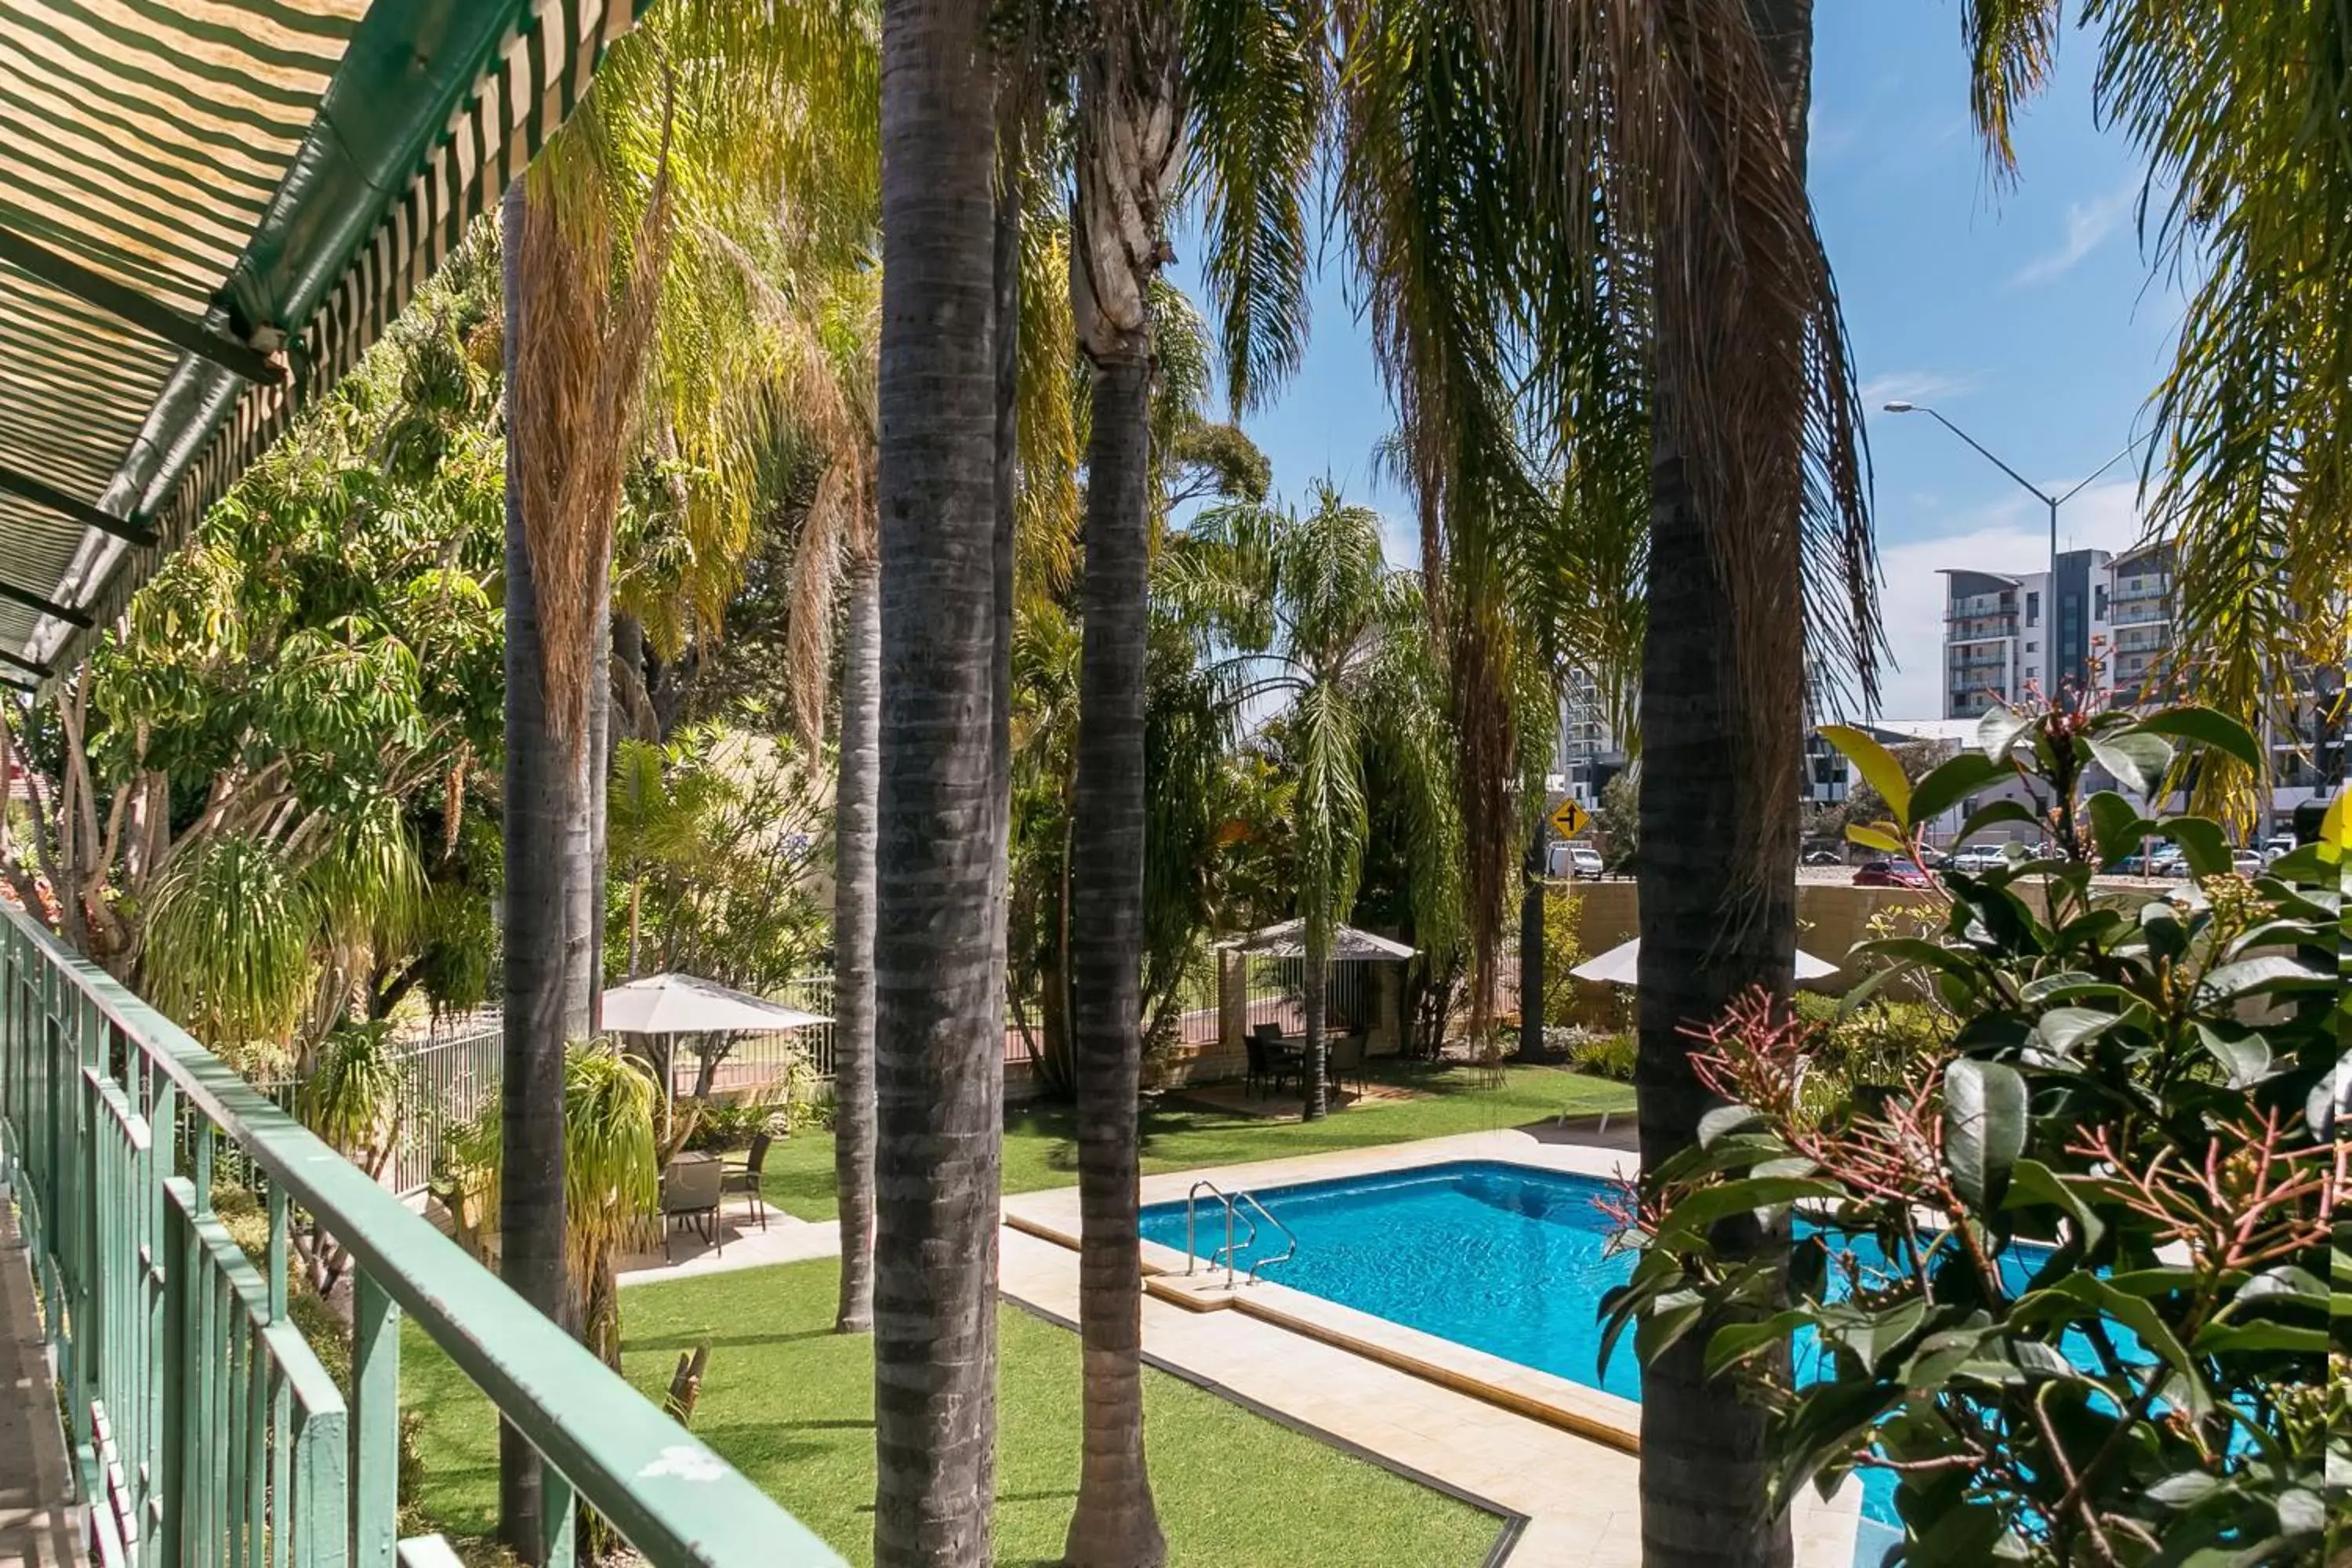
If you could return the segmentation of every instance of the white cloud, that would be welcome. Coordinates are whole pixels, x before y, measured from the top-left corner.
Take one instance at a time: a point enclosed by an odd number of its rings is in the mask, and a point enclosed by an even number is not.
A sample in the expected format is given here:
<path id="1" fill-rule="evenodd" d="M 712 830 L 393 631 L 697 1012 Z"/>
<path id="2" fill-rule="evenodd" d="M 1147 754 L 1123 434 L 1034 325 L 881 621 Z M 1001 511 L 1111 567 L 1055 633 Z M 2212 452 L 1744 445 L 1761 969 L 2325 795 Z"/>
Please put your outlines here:
<path id="1" fill-rule="evenodd" d="M 2069 204 L 2064 241 L 2057 247 L 2021 267 L 2011 279 L 2011 286 L 2027 287 L 2048 282 L 2065 273 L 2095 249 L 2129 216 L 2140 186 L 2135 182 L 2093 202 Z"/>
<path id="2" fill-rule="evenodd" d="M 1975 513 L 1948 531 L 1882 548 L 1882 611 L 1892 648 L 1892 666 L 1883 675 L 1882 717 L 1903 720 L 1940 717 L 1943 711 L 1942 647 L 1945 567 L 2011 574 L 2046 570 L 2050 549 L 2045 511 L 2027 497 Z M 2066 504 L 2060 517 L 2060 549 L 2096 548 L 2116 552 L 2138 542 L 2142 534 L 2134 480 L 2112 480 L 2093 484 Z"/>
<path id="3" fill-rule="evenodd" d="M 1887 402 L 1929 403 L 1940 399 L 1961 396 L 1974 390 L 1979 378 L 1973 374 L 1958 374 L 1926 370 L 1912 370 L 1889 373 L 1870 378 L 1862 384 L 1858 393 L 1866 409 L 1875 414 Z"/>

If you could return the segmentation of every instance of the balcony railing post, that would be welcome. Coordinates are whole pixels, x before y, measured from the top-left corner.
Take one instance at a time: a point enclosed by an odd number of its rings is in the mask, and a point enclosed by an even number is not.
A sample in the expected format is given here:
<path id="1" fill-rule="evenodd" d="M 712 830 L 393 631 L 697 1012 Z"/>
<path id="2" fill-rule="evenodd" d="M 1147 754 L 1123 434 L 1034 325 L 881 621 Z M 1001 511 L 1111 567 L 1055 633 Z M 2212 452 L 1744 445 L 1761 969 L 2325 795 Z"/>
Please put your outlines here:
<path id="1" fill-rule="evenodd" d="M 541 1538 L 544 1552 L 541 1568 L 574 1568 L 577 1506 L 575 1488 L 554 1467 L 542 1461 L 541 1508 Z"/>
<path id="2" fill-rule="evenodd" d="M 394 1568 L 397 1540 L 397 1489 L 399 1402 L 399 1311 L 396 1304 L 367 1270 L 360 1269 L 354 1279 L 353 1358 L 350 1401 L 352 1445 L 351 1498 L 353 1568 Z"/>
<path id="3" fill-rule="evenodd" d="M 160 1195 L 163 1221 L 159 1241 L 163 1269 L 157 1364 L 158 1394 L 157 1493 L 162 1504 L 154 1532 L 157 1563 L 173 1568 L 186 1561 L 184 1527 L 190 1500 L 187 1458 L 194 1440 L 194 1411 L 187 1395 L 190 1374 L 189 1347 L 194 1336 L 192 1290 L 195 1243 L 179 1207 Z"/>

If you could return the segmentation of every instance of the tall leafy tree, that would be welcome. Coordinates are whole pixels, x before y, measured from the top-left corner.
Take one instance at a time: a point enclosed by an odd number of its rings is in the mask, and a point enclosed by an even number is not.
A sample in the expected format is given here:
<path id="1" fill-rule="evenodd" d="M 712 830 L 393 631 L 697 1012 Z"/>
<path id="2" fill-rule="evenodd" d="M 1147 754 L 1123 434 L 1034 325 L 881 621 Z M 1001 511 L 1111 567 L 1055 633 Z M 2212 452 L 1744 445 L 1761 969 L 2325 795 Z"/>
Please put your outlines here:
<path id="1" fill-rule="evenodd" d="M 875 963 L 878 1015 L 875 1325 L 877 1479 L 874 1542 L 879 1568 L 958 1568 L 988 1559 L 993 1487 L 993 1323 L 1002 1107 L 1002 996 L 994 955 L 996 868 L 992 768 L 996 599 L 994 245 L 995 84 L 986 0 L 892 0 L 884 9 L 882 40 L 882 301 L 878 390 L 881 677 Z"/>
<path id="2" fill-rule="evenodd" d="M 1081 1332 L 1087 1345 L 1086 1437 L 1079 1491 L 1065 1555 L 1074 1564 L 1150 1567 L 1166 1557 L 1144 1463 L 1141 1401 L 1138 1118 L 1145 942 L 1146 745 L 1154 475 L 1172 456 L 1152 450 L 1153 293 L 1161 267 L 1173 255 L 1166 229 L 1184 181 L 1212 190 L 1212 283 L 1225 305 L 1228 377 L 1236 401 L 1249 400 L 1296 361 L 1303 338 L 1303 227 L 1296 197 L 1299 171 L 1265 154 L 1291 150 L 1250 138 L 1278 137 L 1288 119 L 1265 95 L 1274 80 L 1315 87 L 1309 72 L 1267 70 L 1264 54 L 1318 30 L 1287 5 L 1117 0 L 1097 6 L 1078 51 L 1071 274 L 1075 338 L 1087 363 L 1090 395 L 1078 732 L 1072 837 L 1072 995 L 1078 1071 L 1082 1230 Z M 1194 117 L 1195 79 L 1207 79 L 1204 155 L 1188 163 L 1185 135 Z M 1244 117 L 1273 109 L 1273 118 L 1250 124 Z"/>

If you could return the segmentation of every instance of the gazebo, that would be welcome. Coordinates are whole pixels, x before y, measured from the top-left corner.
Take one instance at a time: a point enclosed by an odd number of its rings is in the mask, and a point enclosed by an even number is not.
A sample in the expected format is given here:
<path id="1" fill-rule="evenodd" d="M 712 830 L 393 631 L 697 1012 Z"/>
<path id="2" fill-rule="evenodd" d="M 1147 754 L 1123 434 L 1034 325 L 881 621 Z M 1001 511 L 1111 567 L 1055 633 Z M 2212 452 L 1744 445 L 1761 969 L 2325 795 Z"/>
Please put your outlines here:
<path id="1" fill-rule="evenodd" d="M 1219 1037 L 1222 1048 L 1236 1058 L 1244 1054 L 1244 1039 L 1255 1022 L 1253 1013 L 1264 1010 L 1268 998 L 1253 994 L 1247 960 L 1254 957 L 1301 961 L 1306 957 L 1305 921 L 1297 918 L 1219 942 Z M 1328 958 L 1332 964 L 1397 963 L 1416 956 L 1417 948 L 1341 922 L 1333 924 Z M 1360 1018 L 1369 1050 L 1384 1042 L 1402 1044 L 1394 990 L 1382 986 L 1367 1001 L 1362 985 L 1334 987 L 1334 995 L 1369 1016 Z M 1286 994 L 1273 998 L 1277 1022 L 1288 1033 L 1290 1004 Z"/>

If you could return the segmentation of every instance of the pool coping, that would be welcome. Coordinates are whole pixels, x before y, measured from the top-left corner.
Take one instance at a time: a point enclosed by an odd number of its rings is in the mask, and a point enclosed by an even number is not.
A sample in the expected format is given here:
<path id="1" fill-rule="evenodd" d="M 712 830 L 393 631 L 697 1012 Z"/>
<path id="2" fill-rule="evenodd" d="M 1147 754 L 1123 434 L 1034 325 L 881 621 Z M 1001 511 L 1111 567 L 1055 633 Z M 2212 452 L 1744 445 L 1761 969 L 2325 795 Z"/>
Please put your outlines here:
<path id="1" fill-rule="evenodd" d="M 1183 1252 L 1149 1240 L 1141 1242 L 1145 1291 L 1194 1313 L 1232 1310 L 1584 1438 L 1632 1454 L 1640 1452 L 1640 1406 L 1636 1402 L 1265 1279 L 1227 1288 L 1215 1275 L 1186 1275 Z M 1475 1133 L 1403 1145 L 1390 1145 L 1218 1168 L 1216 1175 L 1226 1192 L 1278 1187 L 1485 1160 L 1601 1180 L 1622 1178 L 1632 1156 L 1587 1145 Z M 1076 1251 L 1079 1234 L 1076 1193 L 1059 1191 L 1007 1195 L 1003 1204 L 1005 1225 Z M 1182 1201 L 1200 1173 L 1187 1172 L 1142 1178 L 1143 1205 Z"/>

